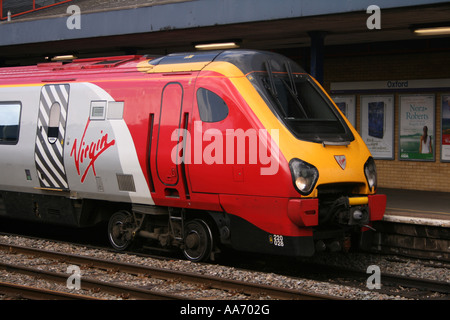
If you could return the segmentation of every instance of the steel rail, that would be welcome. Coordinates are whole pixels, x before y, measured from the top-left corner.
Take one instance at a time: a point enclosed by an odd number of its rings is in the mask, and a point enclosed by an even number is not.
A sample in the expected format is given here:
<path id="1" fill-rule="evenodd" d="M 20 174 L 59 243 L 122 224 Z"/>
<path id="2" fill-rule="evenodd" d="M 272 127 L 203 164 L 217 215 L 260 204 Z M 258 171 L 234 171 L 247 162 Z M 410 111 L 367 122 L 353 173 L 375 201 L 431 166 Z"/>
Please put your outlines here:
<path id="1" fill-rule="evenodd" d="M 184 298 L 178 296 L 155 292 L 148 290 L 132 287 L 103 282 L 83 276 L 81 284 L 83 289 L 99 290 L 110 293 L 110 294 L 119 295 L 123 298 L 127 299 L 132 298 L 136 299 L 155 300 L 180 300 Z M 54 272 L 22 266 L 14 265 L 6 263 L 0 262 L 0 268 L 10 272 L 14 272 L 34 276 L 51 281 L 66 284 L 69 276 L 68 274 Z"/>
<path id="2" fill-rule="evenodd" d="M 397 275 L 382 273 L 380 276 L 384 285 L 400 285 L 400 286 L 413 288 L 435 292 L 450 294 L 450 283 L 441 281 L 427 279 L 413 278 Z"/>
<path id="3" fill-rule="evenodd" d="M 251 295 L 267 295 L 275 299 L 304 300 L 344 300 L 337 297 L 297 290 L 239 281 L 187 272 L 163 269 L 127 263 L 106 260 L 92 257 L 75 255 L 66 253 L 62 253 L 33 248 L 28 248 L 7 244 L 0 244 L 0 250 L 5 250 L 10 252 L 62 260 L 68 263 L 86 265 L 134 274 L 143 274 L 150 277 L 168 280 L 177 280 L 202 285 L 208 287 L 224 290 L 228 290 Z"/>
<path id="4" fill-rule="evenodd" d="M 0 282 L 0 293 L 18 298 L 34 300 L 102 300 L 102 299 L 89 296 L 70 293 L 28 286 L 5 282 Z"/>
<path id="5" fill-rule="evenodd" d="M 390 287 L 399 286 L 418 289 L 418 290 L 434 292 L 446 294 L 450 294 L 450 282 L 413 277 L 409 277 L 390 273 L 382 272 L 380 276 L 382 286 Z M 317 268 L 325 268 L 323 272 L 328 272 L 329 269 L 334 273 L 339 274 L 339 278 L 345 277 L 360 280 L 360 283 L 366 284 L 366 280 L 369 274 L 359 269 L 346 268 L 344 267 L 332 266 L 316 265 Z M 403 295 L 402 293 L 393 293 L 388 289 L 382 289 L 377 289 L 377 292 L 386 294 Z M 407 293 L 404 297 L 408 297 Z"/>

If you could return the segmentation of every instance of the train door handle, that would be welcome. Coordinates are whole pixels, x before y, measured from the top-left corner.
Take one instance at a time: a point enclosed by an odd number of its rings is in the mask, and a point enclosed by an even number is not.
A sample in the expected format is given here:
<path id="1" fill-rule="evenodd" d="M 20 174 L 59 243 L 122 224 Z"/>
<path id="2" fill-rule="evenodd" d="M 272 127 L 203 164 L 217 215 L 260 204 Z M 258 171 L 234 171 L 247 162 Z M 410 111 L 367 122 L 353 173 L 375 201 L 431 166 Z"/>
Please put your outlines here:
<path id="1" fill-rule="evenodd" d="M 171 168 L 170 173 L 171 174 L 166 177 L 169 179 L 173 178 L 177 176 L 176 169 L 177 168 Z"/>

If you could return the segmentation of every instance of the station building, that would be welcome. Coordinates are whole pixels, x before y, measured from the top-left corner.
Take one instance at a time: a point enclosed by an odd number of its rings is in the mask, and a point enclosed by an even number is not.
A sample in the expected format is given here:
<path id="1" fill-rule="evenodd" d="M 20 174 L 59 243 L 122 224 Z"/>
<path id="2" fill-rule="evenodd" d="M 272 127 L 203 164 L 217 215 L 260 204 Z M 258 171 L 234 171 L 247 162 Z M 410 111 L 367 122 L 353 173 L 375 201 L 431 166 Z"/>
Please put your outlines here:
<path id="1" fill-rule="evenodd" d="M 310 0 L 68 0 L 2 0 L 1 4 L 0 41 L 0 66 L 24 65 L 44 62 L 56 56 L 71 55 L 81 58 L 111 55 L 138 54 L 164 54 L 197 50 L 199 44 L 225 44 L 234 47 L 275 51 L 294 59 L 321 83 L 365 140 L 376 160 L 380 187 L 388 188 L 450 192 L 450 22 L 449 18 L 450 2 L 434 0 L 362 0 L 358 1 Z"/>

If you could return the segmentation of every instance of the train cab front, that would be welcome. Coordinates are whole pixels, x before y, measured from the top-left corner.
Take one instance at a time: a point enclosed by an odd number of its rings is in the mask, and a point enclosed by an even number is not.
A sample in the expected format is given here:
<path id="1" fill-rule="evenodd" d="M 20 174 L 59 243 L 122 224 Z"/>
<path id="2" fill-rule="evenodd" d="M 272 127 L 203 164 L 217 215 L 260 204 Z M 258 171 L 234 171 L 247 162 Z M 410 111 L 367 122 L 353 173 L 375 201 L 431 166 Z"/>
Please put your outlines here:
<path id="1" fill-rule="evenodd" d="M 246 76 L 266 104 L 269 112 L 253 107 L 266 129 L 279 129 L 279 149 L 288 165 L 292 181 L 287 182 L 293 187 L 289 195 L 287 214 L 291 222 L 298 228 L 304 230 L 311 230 L 315 248 L 303 251 L 308 253 L 326 250 L 334 251 L 348 248 L 350 237 L 358 238 L 362 231 L 370 229 L 373 221 L 381 220 L 384 214 L 386 203 L 386 196 L 376 194 L 377 184 L 377 175 L 375 162 L 363 140 L 319 84 L 296 64 L 287 58 L 272 54 L 255 55 L 250 65 L 253 70 L 246 70 Z"/>
<path id="2" fill-rule="evenodd" d="M 374 159 L 370 155 L 362 166 L 357 166 L 361 172 L 359 181 L 353 174 L 358 170 L 352 169 L 353 173 L 344 174 L 345 168 L 341 169 L 342 173 L 336 170 L 334 175 L 327 176 L 334 163 L 328 163 L 331 167 L 324 165 L 317 167 L 298 159 L 291 160 L 290 165 L 293 183 L 297 191 L 302 195 L 298 198 L 289 199 L 288 216 L 291 221 L 300 228 L 310 227 L 313 231 L 314 252 L 331 251 L 347 251 L 351 248 L 369 248 L 372 234 L 366 231 L 373 230 L 373 222 L 381 220 L 384 216 L 386 205 L 386 195 L 376 193 L 377 174 Z M 342 166 L 344 161 L 348 161 L 344 155 L 339 155 L 336 160 L 336 166 Z M 355 158 L 352 162 L 358 162 Z"/>

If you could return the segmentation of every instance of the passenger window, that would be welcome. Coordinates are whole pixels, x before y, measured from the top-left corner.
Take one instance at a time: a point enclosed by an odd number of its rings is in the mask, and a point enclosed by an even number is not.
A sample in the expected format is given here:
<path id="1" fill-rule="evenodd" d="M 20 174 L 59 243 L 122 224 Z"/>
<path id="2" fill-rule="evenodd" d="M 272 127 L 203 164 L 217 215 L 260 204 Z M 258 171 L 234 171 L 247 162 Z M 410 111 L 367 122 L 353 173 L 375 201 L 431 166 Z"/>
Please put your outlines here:
<path id="1" fill-rule="evenodd" d="M 47 134 L 49 143 L 54 143 L 57 141 L 59 133 L 59 127 L 60 119 L 61 107 L 59 103 L 55 102 L 51 107 L 50 112 L 48 130 Z"/>
<path id="2" fill-rule="evenodd" d="M 15 144 L 18 142 L 21 107 L 20 102 L 0 102 L 0 144 Z"/>
<path id="3" fill-rule="evenodd" d="M 200 117 L 203 122 L 216 122 L 224 120 L 228 115 L 229 110 L 228 107 L 223 99 L 213 92 L 209 90 L 200 87 L 197 91 L 197 100 Z"/>

